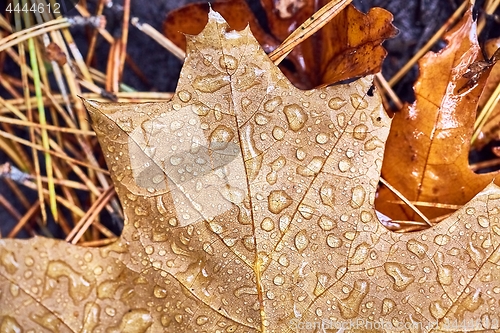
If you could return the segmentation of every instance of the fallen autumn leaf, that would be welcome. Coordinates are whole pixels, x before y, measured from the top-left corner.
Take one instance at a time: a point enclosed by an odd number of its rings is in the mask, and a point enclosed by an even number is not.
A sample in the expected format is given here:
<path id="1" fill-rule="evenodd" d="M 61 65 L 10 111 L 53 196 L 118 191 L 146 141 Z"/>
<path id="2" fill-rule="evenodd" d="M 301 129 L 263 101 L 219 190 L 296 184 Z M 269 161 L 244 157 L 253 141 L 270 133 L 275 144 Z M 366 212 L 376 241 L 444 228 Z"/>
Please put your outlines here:
<path id="1" fill-rule="evenodd" d="M 300 92 L 274 66 L 247 29 L 241 32 L 230 31 L 220 15 L 212 11 L 206 28 L 200 35 L 189 37 L 188 54 L 174 98 L 170 102 L 133 105 L 86 102 L 126 215 L 125 227 L 119 241 L 102 248 L 84 248 L 41 237 L 25 240 L 0 240 L 0 331 L 106 332 L 305 332 L 316 323 L 332 323 L 324 332 L 336 332 L 336 324 L 385 322 L 384 332 L 410 331 L 404 325 L 420 325 L 420 332 L 456 331 L 449 323 L 465 320 L 481 333 L 498 328 L 500 293 L 500 265 L 499 188 L 492 184 L 459 211 L 433 228 L 412 234 L 396 234 L 384 228 L 376 218 L 373 206 L 389 123 L 377 91 L 370 97 L 371 76 L 349 84 Z"/>
<path id="2" fill-rule="evenodd" d="M 483 75 L 478 83 L 465 91 L 461 91 L 468 81 L 464 76 L 470 64 L 474 63 L 481 54 L 476 35 L 476 24 L 472 19 L 472 11 L 468 10 L 461 21 L 444 37 L 449 44 L 438 53 L 430 52 L 419 61 L 421 71 L 419 79 L 415 86 L 416 101 L 395 114 L 387 142 L 382 175 L 385 180 L 392 184 L 410 201 L 431 204 L 419 208 L 430 219 L 451 213 L 456 209 L 448 209 L 449 206 L 464 205 L 491 182 L 498 173 L 476 174 L 469 167 L 468 160 L 470 144 L 478 101 L 487 79 L 487 73 Z M 377 210 L 396 220 L 413 221 L 422 221 L 417 215 L 403 203 L 398 203 L 399 198 L 383 186 L 379 192 L 376 203 Z M 434 203 L 445 204 L 445 207 L 431 207 Z"/>

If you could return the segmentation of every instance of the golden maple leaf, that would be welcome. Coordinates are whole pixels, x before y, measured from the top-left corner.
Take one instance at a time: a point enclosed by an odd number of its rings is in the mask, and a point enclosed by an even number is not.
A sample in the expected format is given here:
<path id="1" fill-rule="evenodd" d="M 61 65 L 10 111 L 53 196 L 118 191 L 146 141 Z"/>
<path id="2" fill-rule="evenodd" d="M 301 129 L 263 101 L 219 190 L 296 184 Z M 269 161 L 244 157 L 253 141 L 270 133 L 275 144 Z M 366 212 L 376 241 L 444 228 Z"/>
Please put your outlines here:
<path id="1" fill-rule="evenodd" d="M 480 332 L 498 328 L 498 308 L 500 300 L 500 266 L 499 189 L 492 184 L 458 212 L 431 229 L 411 234 L 396 234 L 384 228 L 376 218 L 373 205 L 389 123 L 377 93 L 370 97 L 371 77 L 348 84 L 303 92 L 294 88 L 261 49 L 248 30 L 231 32 L 221 16 L 211 11 L 208 25 L 200 35 L 188 37 L 188 54 L 174 99 L 170 102 L 138 105 L 86 103 L 101 143 L 127 219 L 120 241 L 102 248 L 83 248 L 54 240 L 37 237 L 30 240 L 0 240 L 0 331 L 65 332 L 337 332 L 340 326 L 349 331 L 411 331 L 456 331 L 451 324 L 465 320 Z"/>

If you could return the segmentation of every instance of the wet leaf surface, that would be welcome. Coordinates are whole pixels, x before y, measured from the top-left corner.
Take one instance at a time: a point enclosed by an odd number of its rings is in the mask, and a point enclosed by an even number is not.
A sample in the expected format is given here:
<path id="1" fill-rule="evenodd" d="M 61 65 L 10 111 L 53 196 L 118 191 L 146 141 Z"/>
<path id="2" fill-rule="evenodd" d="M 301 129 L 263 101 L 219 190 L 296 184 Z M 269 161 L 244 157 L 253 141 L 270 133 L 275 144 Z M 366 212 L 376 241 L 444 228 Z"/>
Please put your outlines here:
<path id="1" fill-rule="evenodd" d="M 464 205 L 493 180 L 497 173 L 485 174 L 477 174 L 470 170 L 468 163 L 468 156 L 478 100 L 485 84 L 488 72 L 478 77 L 478 81 L 469 87 L 470 77 L 467 77 L 469 66 L 479 60 L 481 53 L 475 33 L 475 26 L 469 10 L 463 20 L 447 36 L 448 46 L 438 53 L 428 53 L 419 63 L 421 73 L 418 81 L 415 85 L 416 101 L 411 105 L 407 105 L 394 116 L 387 144 L 382 171 L 382 177 L 395 187 L 410 201 L 456 205 Z M 422 221 L 417 215 L 384 186 L 379 191 L 376 203 L 377 210 L 396 220 Z M 454 210 L 424 206 L 418 208 L 430 219 L 451 213 Z"/>
<path id="2" fill-rule="evenodd" d="M 307 332 L 306 325 L 327 319 L 344 326 L 357 319 L 394 325 L 386 331 L 401 331 L 401 325 L 420 323 L 423 332 L 450 331 L 447 322 L 474 320 L 476 331 L 498 329 L 498 316 L 500 264 L 499 188 L 492 184 L 462 209 L 433 228 L 418 233 L 396 234 L 384 228 L 375 216 L 373 205 L 390 120 L 383 111 L 378 93 L 367 97 L 373 78 L 363 78 L 349 84 L 308 91 L 297 90 L 271 62 L 248 31 L 230 31 L 220 15 L 212 11 L 207 28 L 199 35 L 188 38 L 188 54 L 174 99 L 170 102 L 135 105 L 86 103 L 126 215 L 125 227 L 119 241 L 102 248 L 84 248 L 40 237 L 29 240 L 0 240 L 0 327 L 2 331 L 69 332 Z"/>
<path id="3" fill-rule="evenodd" d="M 391 23 L 393 18 L 389 12 L 381 8 L 374 8 L 365 15 L 350 5 L 318 32 L 297 46 L 287 58 L 293 66 L 281 67 L 288 78 L 299 88 L 307 89 L 379 72 L 387 52 L 381 45 L 383 41 L 396 35 L 397 31 Z M 212 5 L 227 19 L 230 26 L 241 29 L 249 24 L 253 33 L 266 52 L 272 51 L 298 27 L 328 1 L 302 1 L 280 2 L 263 0 L 262 3 L 266 13 L 271 34 L 267 34 L 260 26 L 244 0 L 217 1 Z M 181 32 L 191 34 L 200 33 L 206 22 L 207 4 L 192 4 L 169 14 L 164 24 L 164 34 L 180 47 L 185 47 L 184 36 Z M 184 17 L 193 17 L 193 20 L 185 20 Z"/>

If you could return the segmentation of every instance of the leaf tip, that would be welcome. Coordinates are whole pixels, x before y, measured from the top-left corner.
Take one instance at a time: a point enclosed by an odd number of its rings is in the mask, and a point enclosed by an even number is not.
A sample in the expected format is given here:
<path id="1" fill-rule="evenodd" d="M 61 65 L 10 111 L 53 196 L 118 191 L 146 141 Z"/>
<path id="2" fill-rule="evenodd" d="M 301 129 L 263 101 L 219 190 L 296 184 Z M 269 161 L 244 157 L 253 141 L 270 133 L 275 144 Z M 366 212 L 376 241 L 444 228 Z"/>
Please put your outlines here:
<path id="1" fill-rule="evenodd" d="M 100 110 L 102 106 L 102 104 L 94 100 L 89 100 L 81 97 L 81 99 L 84 105 L 88 112 L 91 116 Z"/>
<path id="2" fill-rule="evenodd" d="M 216 23 L 225 24 L 226 24 L 226 21 L 219 12 L 213 10 L 211 6 L 209 7 L 209 11 L 208 18 L 209 16 L 209 21 L 215 21 Z"/>

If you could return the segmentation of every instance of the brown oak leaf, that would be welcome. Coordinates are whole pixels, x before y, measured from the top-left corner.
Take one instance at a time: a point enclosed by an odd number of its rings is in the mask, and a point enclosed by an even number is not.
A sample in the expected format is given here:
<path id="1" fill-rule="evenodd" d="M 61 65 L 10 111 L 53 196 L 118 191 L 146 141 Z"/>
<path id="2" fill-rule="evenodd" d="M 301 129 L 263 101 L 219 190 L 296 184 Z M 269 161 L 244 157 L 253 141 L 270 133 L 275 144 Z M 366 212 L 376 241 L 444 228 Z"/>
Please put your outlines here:
<path id="1" fill-rule="evenodd" d="M 310 332 L 311 328 L 325 332 L 350 331 L 374 331 L 365 325 L 385 325 L 377 331 L 400 332 L 411 326 L 422 332 L 457 331 L 450 327 L 455 320 L 473 322 L 480 333 L 498 329 L 500 289 L 500 189 L 493 184 L 452 216 L 430 230 L 409 234 L 396 234 L 383 227 L 377 219 L 373 205 L 390 120 L 383 110 L 378 92 L 368 97 L 373 78 L 363 78 L 349 84 L 308 91 L 297 90 L 268 58 L 248 30 L 232 32 L 219 14 L 211 11 L 208 24 L 198 36 L 188 37 L 188 53 L 174 98 L 170 102 L 133 105 L 86 102 L 126 216 L 124 231 L 118 241 L 103 248 L 84 248 L 40 237 L 29 240 L 0 240 L 0 332 L 10 332 Z"/>
<path id="2" fill-rule="evenodd" d="M 387 142 L 382 171 L 382 177 L 395 187 L 410 201 L 454 205 L 464 205 L 494 179 L 497 173 L 477 174 L 470 170 L 468 163 L 470 140 L 473 129 L 478 101 L 488 76 L 487 72 L 483 74 L 477 84 L 467 89 L 468 78 L 464 76 L 470 64 L 480 59 L 481 53 L 475 32 L 476 23 L 472 19 L 471 8 L 451 32 L 446 35 L 447 46 L 438 53 L 429 52 L 419 62 L 421 74 L 415 86 L 416 101 L 395 114 Z M 377 210 L 396 220 L 421 221 L 420 217 L 385 187 L 381 187 L 376 202 Z M 419 210 L 430 219 L 451 213 L 454 209 L 419 206 Z"/>

